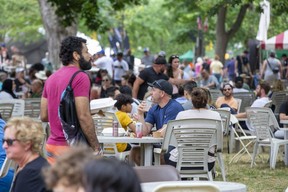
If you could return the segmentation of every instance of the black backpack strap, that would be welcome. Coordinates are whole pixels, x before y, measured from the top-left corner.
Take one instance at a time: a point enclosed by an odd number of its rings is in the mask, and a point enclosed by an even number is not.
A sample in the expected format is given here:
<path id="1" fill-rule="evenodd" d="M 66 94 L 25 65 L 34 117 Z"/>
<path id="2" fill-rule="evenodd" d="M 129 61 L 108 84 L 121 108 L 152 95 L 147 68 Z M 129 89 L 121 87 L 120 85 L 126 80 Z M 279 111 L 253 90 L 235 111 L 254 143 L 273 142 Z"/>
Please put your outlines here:
<path id="1" fill-rule="evenodd" d="M 68 86 L 72 87 L 72 84 L 73 80 L 78 73 L 82 72 L 86 74 L 84 71 L 80 70 L 76 72 L 72 75 L 72 76 L 68 84 Z"/>

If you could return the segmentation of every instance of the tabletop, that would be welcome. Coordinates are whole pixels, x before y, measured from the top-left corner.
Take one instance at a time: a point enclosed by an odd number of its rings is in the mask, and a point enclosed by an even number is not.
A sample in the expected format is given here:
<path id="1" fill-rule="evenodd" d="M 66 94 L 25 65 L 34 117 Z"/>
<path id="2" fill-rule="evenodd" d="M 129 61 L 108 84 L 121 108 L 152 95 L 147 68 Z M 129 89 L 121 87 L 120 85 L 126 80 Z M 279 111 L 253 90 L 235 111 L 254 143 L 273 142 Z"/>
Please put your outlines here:
<path id="1" fill-rule="evenodd" d="M 220 191 L 223 192 L 246 192 L 247 190 L 247 186 L 241 183 L 230 182 L 212 181 L 167 181 L 165 182 L 158 182 L 142 183 L 141 186 L 143 192 L 151 192 L 158 186 L 165 184 L 174 185 L 172 184 L 178 185 L 182 183 L 193 183 L 197 184 L 197 183 L 201 184 L 205 184 L 205 183 L 209 184 L 213 184 L 220 188 Z"/>
<path id="2" fill-rule="evenodd" d="M 121 142 L 128 143 L 159 143 L 163 141 L 163 138 L 156 138 L 147 136 L 145 137 L 140 138 L 126 137 L 127 136 L 120 137 L 102 136 L 97 136 L 98 139 L 100 143 L 117 143 Z"/>

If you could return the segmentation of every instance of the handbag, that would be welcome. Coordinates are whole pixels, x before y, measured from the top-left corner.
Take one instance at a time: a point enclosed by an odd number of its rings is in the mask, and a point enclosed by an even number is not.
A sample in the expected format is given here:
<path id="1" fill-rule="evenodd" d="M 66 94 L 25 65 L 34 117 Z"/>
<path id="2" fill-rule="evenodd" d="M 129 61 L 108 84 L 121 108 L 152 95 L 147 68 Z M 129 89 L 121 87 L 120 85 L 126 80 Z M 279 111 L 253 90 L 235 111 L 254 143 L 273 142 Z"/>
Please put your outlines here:
<path id="1" fill-rule="evenodd" d="M 82 144 L 90 146 L 90 145 L 82 130 L 77 116 L 75 102 L 74 93 L 72 88 L 72 84 L 73 80 L 78 73 L 82 72 L 86 74 L 84 71 L 78 70 L 80 71 L 75 72 L 71 78 L 65 90 L 62 92 L 60 102 L 58 113 L 61 123 L 66 141 L 71 146 L 73 146 Z"/>
<path id="2" fill-rule="evenodd" d="M 279 71 L 279 67 L 277 66 L 273 68 L 271 66 L 267 58 L 267 62 L 270 68 L 274 74 L 277 74 Z"/>

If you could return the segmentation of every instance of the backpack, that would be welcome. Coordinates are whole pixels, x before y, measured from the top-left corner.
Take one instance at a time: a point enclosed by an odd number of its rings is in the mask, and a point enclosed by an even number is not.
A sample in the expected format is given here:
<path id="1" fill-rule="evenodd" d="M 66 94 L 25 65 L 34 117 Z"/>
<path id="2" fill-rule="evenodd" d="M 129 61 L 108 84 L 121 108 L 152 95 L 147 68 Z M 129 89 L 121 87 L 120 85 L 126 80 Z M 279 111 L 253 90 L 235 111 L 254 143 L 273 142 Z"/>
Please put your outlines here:
<path id="1" fill-rule="evenodd" d="M 60 119 L 64 134 L 66 140 L 69 145 L 72 146 L 82 144 L 90 146 L 90 145 L 81 128 L 80 125 L 77 115 L 76 111 L 74 93 L 72 88 L 72 84 L 73 80 L 77 74 L 81 72 L 85 73 L 86 72 L 80 70 L 76 72 L 75 72 L 71 78 L 65 90 L 62 92 L 58 111 L 58 115 Z"/>

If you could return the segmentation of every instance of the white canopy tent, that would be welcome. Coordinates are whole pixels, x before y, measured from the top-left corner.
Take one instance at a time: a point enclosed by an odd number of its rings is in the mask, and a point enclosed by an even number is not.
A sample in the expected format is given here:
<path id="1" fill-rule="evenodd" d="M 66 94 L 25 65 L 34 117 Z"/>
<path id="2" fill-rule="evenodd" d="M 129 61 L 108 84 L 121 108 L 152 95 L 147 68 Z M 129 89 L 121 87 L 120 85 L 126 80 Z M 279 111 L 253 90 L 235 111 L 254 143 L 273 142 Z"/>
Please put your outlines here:
<path id="1" fill-rule="evenodd" d="M 288 30 L 285 31 L 265 41 L 262 41 L 260 44 L 261 49 L 265 50 L 269 50 L 284 49 L 288 50 Z"/>

